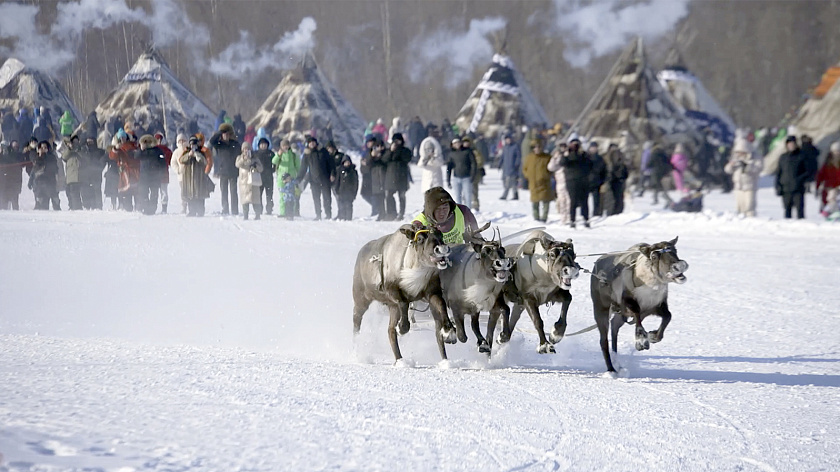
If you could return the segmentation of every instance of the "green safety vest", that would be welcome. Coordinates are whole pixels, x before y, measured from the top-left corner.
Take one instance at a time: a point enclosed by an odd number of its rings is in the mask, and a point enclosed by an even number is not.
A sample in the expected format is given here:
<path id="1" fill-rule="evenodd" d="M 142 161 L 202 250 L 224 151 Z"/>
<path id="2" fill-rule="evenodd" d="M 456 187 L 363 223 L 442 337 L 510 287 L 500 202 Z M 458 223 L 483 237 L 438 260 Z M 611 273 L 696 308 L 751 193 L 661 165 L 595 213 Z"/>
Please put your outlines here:
<path id="1" fill-rule="evenodd" d="M 450 231 L 443 233 L 443 239 L 446 244 L 460 244 L 464 243 L 465 221 L 462 211 L 456 205 L 455 210 L 455 224 Z M 431 223 L 424 213 L 422 213 L 414 219 L 420 222 L 425 226 L 430 226 Z"/>

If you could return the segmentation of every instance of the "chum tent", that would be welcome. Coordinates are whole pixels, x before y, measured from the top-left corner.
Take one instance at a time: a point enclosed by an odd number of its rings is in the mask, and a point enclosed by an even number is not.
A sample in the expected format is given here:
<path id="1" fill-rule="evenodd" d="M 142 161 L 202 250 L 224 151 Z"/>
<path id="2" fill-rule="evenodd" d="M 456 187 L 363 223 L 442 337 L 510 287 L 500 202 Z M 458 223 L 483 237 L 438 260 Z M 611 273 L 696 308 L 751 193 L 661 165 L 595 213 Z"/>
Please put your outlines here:
<path id="1" fill-rule="evenodd" d="M 77 123 L 81 117 L 77 109 L 56 79 L 45 73 L 27 66 L 19 60 L 14 58 L 8 58 L 0 69 L 0 109 L 9 109 L 17 113 L 20 108 L 28 108 L 31 116 L 34 108 L 43 106 L 50 110 L 53 119 L 57 125 L 58 120 L 66 110 L 70 110 Z"/>
<path id="2" fill-rule="evenodd" d="M 693 121 L 698 129 L 709 128 L 717 139 L 726 144 L 730 144 L 734 141 L 736 128 L 735 122 L 707 90 L 699 79 L 690 72 L 683 62 L 678 52 L 673 48 L 666 60 L 665 68 L 657 74 L 657 78 L 660 83 L 671 96 L 685 111 L 686 116 Z"/>
<path id="3" fill-rule="evenodd" d="M 339 92 L 320 70 L 312 54 L 308 51 L 295 69 L 288 72 L 267 98 L 255 115 L 247 124 L 257 129 L 264 128 L 272 135 L 287 135 L 293 132 L 304 134 L 314 129 L 321 130 L 330 124 L 335 143 L 342 148 L 357 149 L 361 144 L 365 123 L 357 111 Z"/>
<path id="4" fill-rule="evenodd" d="M 794 135 L 798 138 L 806 134 L 812 138 L 815 146 L 824 154 L 828 149 L 831 143 L 840 139 L 840 79 L 840 64 L 830 68 L 823 74 L 820 84 L 816 87 L 808 100 L 804 103 L 788 126 L 788 134 Z M 777 140 L 777 144 L 770 149 L 764 160 L 764 174 L 770 174 L 775 173 L 779 158 L 785 151 L 783 140 Z"/>
<path id="5" fill-rule="evenodd" d="M 567 138 L 574 134 L 589 140 L 596 140 L 603 148 L 609 143 L 616 143 L 628 150 L 632 150 L 649 140 L 665 144 L 683 143 L 696 151 L 703 139 L 693 123 L 687 119 L 681 106 L 675 102 L 659 82 L 647 61 L 643 41 L 638 38 L 631 42 L 621 55 L 595 94 L 571 127 Z"/>
<path id="6" fill-rule="evenodd" d="M 209 136 L 214 131 L 215 117 L 214 112 L 179 80 L 156 50 L 149 49 L 139 57 L 133 66 L 116 88 L 95 108 L 99 121 L 105 123 L 112 117 L 121 116 L 125 123 L 141 116 L 147 126 L 153 119 L 160 119 L 165 128 L 167 138 L 172 144 L 179 130 L 186 130 L 188 121 L 195 120 L 200 131 Z"/>
<path id="7" fill-rule="evenodd" d="M 538 125 L 548 125 L 548 120 L 542 107 L 530 91 L 524 79 L 508 56 L 496 53 L 489 68 L 480 81 L 457 115 L 455 122 L 459 129 L 485 136 L 497 136 L 510 126 L 518 128 L 523 125 L 531 127 Z"/>

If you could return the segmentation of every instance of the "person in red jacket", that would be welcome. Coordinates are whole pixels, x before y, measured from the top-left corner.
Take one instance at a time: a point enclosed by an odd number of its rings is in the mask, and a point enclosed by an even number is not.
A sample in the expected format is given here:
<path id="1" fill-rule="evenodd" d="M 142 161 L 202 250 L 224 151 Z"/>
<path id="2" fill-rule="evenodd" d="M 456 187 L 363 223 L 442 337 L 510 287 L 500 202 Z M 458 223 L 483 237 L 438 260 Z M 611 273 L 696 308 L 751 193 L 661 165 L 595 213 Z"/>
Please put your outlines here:
<path id="1" fill-rule="evenodd" d="M 140 162 L 135 156 L 135 151 L 138 145 L 125 133 L 119 133 L 119 146 L 110 149 L 109 154 L 110 159 L 117 162 L 119 168 L 120 176 L 118 189 L 121 206 L 124 211 L 133 211 L 138 200 L 137 196 L 140 174 Z"/>
<path id="2" fill-rule="evenodd" d="M 821 214 L 826 217 L 838 211 L 838 192 L 840 192 L 840 141 L 833 143 L 830 148 L 830 152 L 825 162 L 816 175 L 817 198 L 822 200 Z"/>
<path id="3" fill-rule="evenodd" d="M 154 135 L 157 142 L 157 147 L 163 154 L 165 158 L 166 166 L 165 170 L 162 173 L 162 179 L 160 188 L 161 208 L 161 213 L 166 214 L 169 200 L 168 187 L 170 177 L 169 172 L 173 151 L 167 147 L 165 136 L 159 132 Z"/>

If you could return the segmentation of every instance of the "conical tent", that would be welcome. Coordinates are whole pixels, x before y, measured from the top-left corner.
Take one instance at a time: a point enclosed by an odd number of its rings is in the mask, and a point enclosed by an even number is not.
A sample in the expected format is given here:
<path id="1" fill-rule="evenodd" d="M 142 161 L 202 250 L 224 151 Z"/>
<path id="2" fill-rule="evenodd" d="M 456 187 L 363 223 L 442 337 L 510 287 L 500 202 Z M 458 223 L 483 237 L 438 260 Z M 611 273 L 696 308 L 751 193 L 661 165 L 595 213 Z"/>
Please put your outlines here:
<path id="1" fill-rule="evenodd" d="M 682 106 L 688 118 L 693 121 L 698 129 L 710 128 L 717 139 L 725 143 L 733 143 L 736 126 L 734 121 L 705 88 L 700 80 L 691 73 L 685 65 L 679 52 L 675 48 L 670 51 L 665 64 L 665 68 L 657 74 L 657 78 L 660 83 L 670 94 L 673 99 Z"/>
<path id="2" fill-rule="evenodd" d="M 169 142 L 174 142 L 174 138 L 179 129 L 186 129 L 188 121 L 195 120 L 200 130 L 209 135 L 214 131 L 215 116 L 212 110 L 184 85 L 177 78 L 156 50 L 150 49 L 139 57 L 133 66 L 120 83 L 96 108 L 98 119 L 103 123 L 115 116 L 121 116 L 125 122 L 141 115 L 147 125 L 154 119 L 159 119 L 163 122 Z"/>
<path id="3" fill-rule="evenodd" d="M 484 75 L 476 88 L 467 100 L 457 115 L 455 122 L 460 129 L 486 136 L 496 136 L 510 126 L 518 127 L 522 125 L 534 126 L 547 124 L 548 120 L 541 106 L 531 93 L 522 77 L 509 57 L 502 54 L 495 54 L 490 67 Z"/>
<path id="4" fill-rule="evenodd" d="M 599 142 L 602 146 L 608 143 L 616 143 L 628 149 L 649 140 L 666 144 L 683 143 L 696 150 L 703 138 L 687 118 L 681 106 L 673 100 L 657 80 L 647 61 L 642 39 L 638 38 L 625 49 L 596 93 L 572 126 L 570 132 Z"/>
<path id="5" fill-rule="evenodd" d="M 66 110 L 70 110 L 77 122 L 80 116 L 78 111 L 56 79 L 44 73 L 29 67 L 17 59 L 9 57 L 0 69 L 0 109 L 11 109 L 16 113 L 21 108 L 27 108 L 31 112 L 33 108 L 43 106 L 49 109 L 54 120 L 58 120 Z"/>
<path id="6" fill-rule="evenodd" d="M 813 140 L 814 144 L 824 153 L 829 147 L 832 142 L 840 139 L 840 79 L 840 64 L 828 69 L 823 75 L 821 82 L 814 91 L 812 95 L 800 109 L 788 127 L 788 133 L 794 135 L 799 138 L 803 135 L 809 135 Z M 768 153 L 764 160 L 764 174 L 775 173 L 779 158 L 785 151 L 784 142 L 780 141 Z"/>
<path id="7" fill-rule="evenodd" d="M 331 125 L 333 137 L 339 147 L 356 149 L 360 145 L 365 127 L 365 123 L 357 111 L 338 91 L 320 70 L 312 54 L 307 52 L 297 67 L 286 75 L 268 97 L 248 124 L 256 129 L 263 127 L 272 135 L 287 135 L 292 132 L 306 133 L 313 129 L 321 130 Z"/>

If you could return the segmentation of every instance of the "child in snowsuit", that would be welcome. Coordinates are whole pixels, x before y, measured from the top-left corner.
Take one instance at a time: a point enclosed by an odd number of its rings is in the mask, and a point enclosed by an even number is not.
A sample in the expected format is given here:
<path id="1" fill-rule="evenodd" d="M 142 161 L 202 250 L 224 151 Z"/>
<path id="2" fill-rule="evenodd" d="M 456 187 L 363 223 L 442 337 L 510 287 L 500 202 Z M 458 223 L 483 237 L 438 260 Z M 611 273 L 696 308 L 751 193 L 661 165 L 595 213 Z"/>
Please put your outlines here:
<path id="1" fill-rule="evenodd" d="M 359 185 L 356 167 L 352 162 L 349 156 L 345 155 L 342 159 L 341 164 L 337 170 L 338 172 L 335 185 L 335 189 L 338 202 L 338 220 L 352 220 L 353 204 L 357 194 Z"/>
<path id="2" fill-rule="evenodd" d="M 284 212 L 286 220 L 293 220 L 295 213 L 298 188 L 289 173 L 283 173 L 282 180 L 283 185 L 280 190 L 281 195 L 281 199 L 284 205 Z"/>

